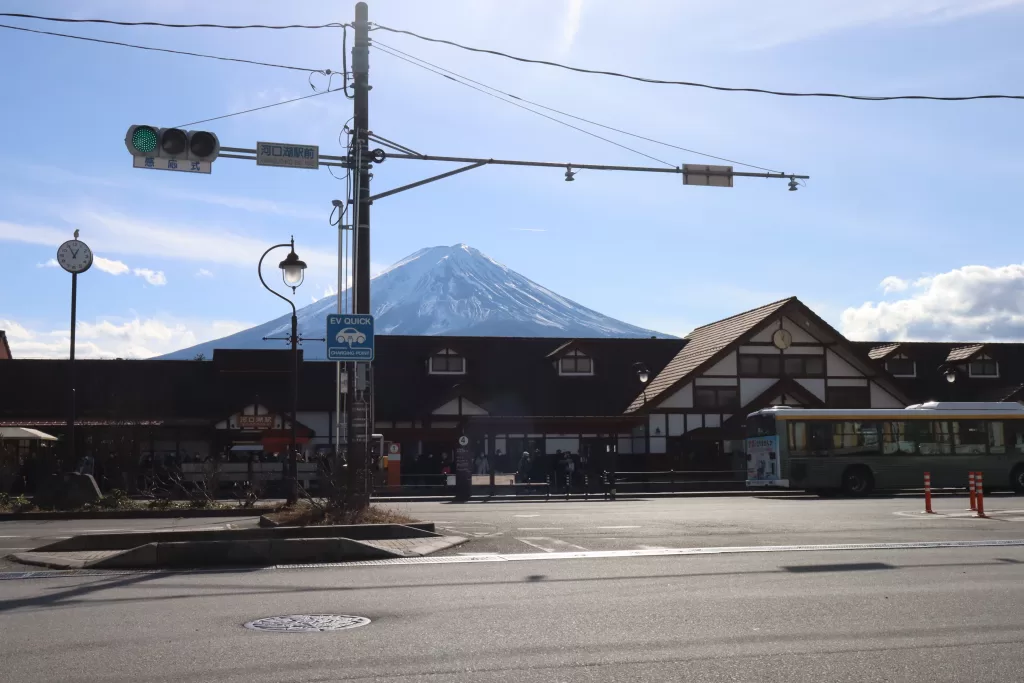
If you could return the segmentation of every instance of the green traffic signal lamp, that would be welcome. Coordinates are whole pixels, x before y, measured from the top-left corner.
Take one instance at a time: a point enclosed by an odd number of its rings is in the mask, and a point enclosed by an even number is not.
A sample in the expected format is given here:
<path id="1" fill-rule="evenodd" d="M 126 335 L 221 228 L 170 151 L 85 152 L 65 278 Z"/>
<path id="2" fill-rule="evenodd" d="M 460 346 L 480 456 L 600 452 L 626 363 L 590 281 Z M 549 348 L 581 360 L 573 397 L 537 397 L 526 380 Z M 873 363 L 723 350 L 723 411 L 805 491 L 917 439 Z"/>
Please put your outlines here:
<path id="1" fill-rule="evenodd" d="M 157 132 L 153 127 L 147 126 L 137 126 L 132 134 L 131 143 L 135 150 L 145 154 L 153 153 L 156 149 L 158 140 Z"/>
<path id="2" fill-rule="evenodd" d="M 159 140 L 159 133 L 158 129 L 152 126 L 144 125 L 134 125 L 129 127 L 128 131 L 125 138 L 125 143 L 128 150 L 133 156 L 140 157 L 148 157 L 157 155 Z"/>

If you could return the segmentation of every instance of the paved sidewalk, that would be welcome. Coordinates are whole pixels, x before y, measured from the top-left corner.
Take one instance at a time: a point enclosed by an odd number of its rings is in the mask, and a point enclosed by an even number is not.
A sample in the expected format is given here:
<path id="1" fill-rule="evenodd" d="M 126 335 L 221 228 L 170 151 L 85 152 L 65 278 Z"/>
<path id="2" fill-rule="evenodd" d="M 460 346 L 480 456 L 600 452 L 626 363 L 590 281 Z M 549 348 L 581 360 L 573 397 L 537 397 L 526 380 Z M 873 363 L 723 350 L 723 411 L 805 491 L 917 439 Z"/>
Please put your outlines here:
<path id="1" fill-rule="evenodd" d="M 436 552 L 449 549 L 467 542 L 467 538 L 459 536 L 443 536 L 435 537 L 364 541 L 362 543 L 408 557 L 424 556 Z"/>

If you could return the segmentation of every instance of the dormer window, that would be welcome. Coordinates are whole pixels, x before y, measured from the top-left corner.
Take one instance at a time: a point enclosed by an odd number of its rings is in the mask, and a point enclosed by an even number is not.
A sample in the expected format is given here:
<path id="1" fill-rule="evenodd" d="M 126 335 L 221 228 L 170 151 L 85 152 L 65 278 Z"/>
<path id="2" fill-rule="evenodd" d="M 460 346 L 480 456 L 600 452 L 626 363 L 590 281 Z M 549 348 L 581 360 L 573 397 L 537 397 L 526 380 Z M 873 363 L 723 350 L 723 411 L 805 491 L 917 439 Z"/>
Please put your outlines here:
<path id="1" fill-rule="evenodd" d="M 981 354 L 972 359 L 969 364 L 969 377 L 975 377 L 999 378 L 998 362 L 986 354 Z"/>
<path id="2" fill-rule="evenodd" d="M 916 361 L 909 359 L 905 354 L 897 354 L 885 361 L 885 367 L 887 371 L 895 377 L 916 377 Z"/>
<path id="3" fill-rule="evenodd" d="M 450 349 L 444 349 L 430 357 L 429 366 L 429 370 L 430 374 L 465 374 L 465 358 L 456 352 Z"/>
<path id="4" fill-rule="evenodd" d="M 572 350 L 559 359 L 559 374 L 575 376 L 584 375 L 593 375 L 593 360 L 588 356 L 578 350 Z"/>

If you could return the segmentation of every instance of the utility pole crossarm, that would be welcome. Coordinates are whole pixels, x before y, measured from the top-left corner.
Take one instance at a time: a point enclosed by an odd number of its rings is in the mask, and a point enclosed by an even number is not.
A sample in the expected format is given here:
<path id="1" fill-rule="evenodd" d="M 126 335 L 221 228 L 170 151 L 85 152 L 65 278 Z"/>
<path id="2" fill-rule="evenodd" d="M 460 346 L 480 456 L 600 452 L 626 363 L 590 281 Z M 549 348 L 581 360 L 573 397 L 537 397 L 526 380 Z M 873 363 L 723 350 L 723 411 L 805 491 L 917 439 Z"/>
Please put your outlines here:
<path id="1" fill-rule="evenodd" d="M 490 162 L 487 161 L 481 161 L 447 172 L 389 190 L 369 197 L 371 203 L 377 200 L 439 180 L 478 168 Z"/>

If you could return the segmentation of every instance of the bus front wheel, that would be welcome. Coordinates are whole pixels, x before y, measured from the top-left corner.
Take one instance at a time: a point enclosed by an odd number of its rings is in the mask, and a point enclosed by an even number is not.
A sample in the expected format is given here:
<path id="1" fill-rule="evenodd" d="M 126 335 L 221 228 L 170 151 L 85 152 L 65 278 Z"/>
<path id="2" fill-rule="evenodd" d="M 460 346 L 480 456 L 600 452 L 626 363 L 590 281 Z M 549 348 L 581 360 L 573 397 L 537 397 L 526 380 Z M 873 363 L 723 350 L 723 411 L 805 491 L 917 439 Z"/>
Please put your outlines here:
<path id="1" fill-rule="evenodd" d="M 1024 465 L 1019 465 L 1011 472 L 1010 479 L 1010 484 L 1013 491 L 1017 494 L 1024 494 Z"/>
<path id="2" fill-rule="evenodd" d="M 870 493 L 874 485 L 872 473 L 866 466 L 853 466 L 846 469 L 843 474 L 842 481 L 842 486 L 843 492 L 847 495 L 855 497 L 860 497 L 865 496 Z"/>

